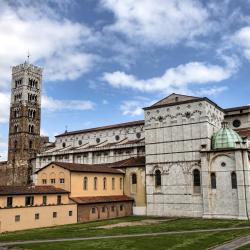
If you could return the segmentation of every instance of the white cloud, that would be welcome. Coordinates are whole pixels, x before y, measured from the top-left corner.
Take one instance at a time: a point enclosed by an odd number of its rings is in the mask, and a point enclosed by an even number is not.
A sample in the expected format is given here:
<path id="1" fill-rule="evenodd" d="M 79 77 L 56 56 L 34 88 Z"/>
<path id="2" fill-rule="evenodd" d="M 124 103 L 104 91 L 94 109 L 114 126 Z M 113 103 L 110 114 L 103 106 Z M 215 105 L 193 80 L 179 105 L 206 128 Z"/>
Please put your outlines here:
<path id="1" fill-rule="evenodd" d="M 10 98 L 10 94 L 5 92 L 0 92 L 0 123 L 4 123 L 8 122 L 9 118 L 9 112 Z"/>
<path id="2" fill-rule="evenodd" d="M 121 110 L 123 115 L 128 115 L 133 117 L 135 116 L 139 116 L 143 114 L 143 108 L 147 106 L 149 106 L 156 102 L 156 100 L 151 101 L 147 98 L 143 97 L 138 96 L 140 97 L 136 97 L 132 100 L 127 100 L 123 101 L 120 107 L 120 111 Z"/>
<path id="3" fill-rule="evenodd" d="M 71 21 L 66 18 L 61 17 L 47 6 L 46 12 L 43 8 L 39 9 L 39 5 L 19 5 L 14 7 L 7 4 L 7 2 L 0 2 L 0 67 L 1 71 L 0 78 L 0 88 L 6 87 L 10 79 L 10 66 L 21 63 L 25 60 L 28 49 L 31 54 L 31 62 L 36 62 L 45 67 L 45 76 L 49 80 L 59 80 L 74 79 L 86 72 L 92 67 L 95 60 L 95 56 L 85 51 L 87 44 L 92 42 L 94 38 L 93 32 L 86 25 Z"/>
<path id="4" fill-rule="evenodd" d="M 95 105 L 94 103 L 90 101 L 78 100 L 61 100 L 53 99 L 52 97 L 44 96 L 42 98 L 42 108 L 52 112 L 56 111 L 65 110 L 90 110 L 94 109 Z"/>
<path id="5" fill-rule="evenodd" d="M 215 96 L 223 92 L 228 90 L 228 87 L 227 86 L 223 86 L 219 87 L 213 86 L 214 87 L 203 89 L 201 89 L 196 92 L 195 91 L 195 95 L 200 96 Z"/>
<path id="6" fill-rule="evenodd" d="M 135 43 L 149 42 L 158 45 L 172 45 L 180 42 L 184 40 L 191 40 L 196 37 L 205 34 L 211 30 L 212 25 L 209 20 L 209 14 L 200 1 L 194 0 L 187 0 L 183 1 L 177 0 L 167 0 L 169 1 L 161 0 L 142 0 L 138 1 L 130 0 L 101 0 L 102 7 L 112 12 L 115 18 L 115 23 L 107 27 L 106 30 L 122 33 L 124 34 Z"/>
<path id="7" fill-rule="evenodd" d="M 243 51 L 245 57 L 249 60 L 250 60 L 250 26 L 245 26 L 247 27 L 244 27 L 239 30 L 232 36 L 232 40 L 234 44 L 238 45 Z"/>
<path id="8" fill-rule="evenodd" d="M 179 65 L 178 67 L 174 68 L 167 69 L 163 75 L 159 77 L 156 77 L 144 80 L 137 79 L 134 75 L 130 75 L 120 71 L 118 71 L 111 73 L 104 73 L 102 79 L 103 80 L 112 86 L 118 88 L 129 88 L 141 91 L 147 92 L 160 91 L 164 91 L 169 92 L 169 90 L 179 89 L 180 90 L 187 89 L 188 86 L 194 84 L 204 84 L 214 82 L 219 82 L 226 79 L 230 78 L 233 73 L 235 72 L 237 65 L 228 60 L 228 66 L 222 67 L 217 65 L 213 65 L 200 62 L 192 62 L 185 64 Z"/>

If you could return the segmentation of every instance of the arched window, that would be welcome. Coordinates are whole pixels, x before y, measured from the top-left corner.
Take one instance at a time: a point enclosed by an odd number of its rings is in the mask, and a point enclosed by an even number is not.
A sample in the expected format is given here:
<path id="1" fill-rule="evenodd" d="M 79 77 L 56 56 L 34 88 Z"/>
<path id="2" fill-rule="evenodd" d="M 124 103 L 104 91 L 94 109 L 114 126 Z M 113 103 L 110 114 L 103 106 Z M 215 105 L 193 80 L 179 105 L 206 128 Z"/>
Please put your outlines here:
<path id="1" fill-rule="evenodd" d="M 215 173 L 211 173 L 211 187 L 212 189 L 216 189 L 216 174 Z"/>
<path id="2" fill-rule="evenodd" d="M 29 148 L 32 149 L 33 145 L 33 143 L 31 139 L 29 142 Z"/>
<path id="3" fill-rule="evenodd" d="M 86 177 L 84 177 L 83 184 L 83 190 L 87 190 L 88 188 L 88 178 Z"/>
<path id="4" fill-rule="evenodd" d="M 231 175 L 231 177 L 232 189 L 237 189 L 237 177 L 235 172 L 232 172 Z"/>
<path id="5" fill-rule="evenodd" d="M 200 193 L 201 189 L 200 188 L 201 184 L 200 179 L 200 171 L 198 169 L 194 169 L 193 172 L 193 187 L 194 193 Z"/>
<path id="6" fill-rule="evenodd" d="M 155 186 L 157 187 L 161 186 L 161 171 L 160 170 L 156 170 L 155 173 Z"/>
<path id="7" fill-rule="evenodd" d="M 123 184 L 123 180 L 124 179 L 120 178 L 120 190 L 122 190 Z"/>
<path id="8" fill-rule="evenodd" d="M 116 189 L 115 188 L 115 178 L 112 178 L 112 190 Z"/>
<path id="9" fill-rule="evenodd" d="M 107 188 L 107 180 L 105 176 L 103 179 L 103 189 L 106 190 Z"/>
<path id="10" fill-rule="evenodd" d="M 137 176 L 134 172 L 132 175 L 132 184 L 137 184 Z"/>
<path id="11" fill-rule="evenodd" d="M 94 177 L 94 190 L 97 190 L 97 177 Z"/>

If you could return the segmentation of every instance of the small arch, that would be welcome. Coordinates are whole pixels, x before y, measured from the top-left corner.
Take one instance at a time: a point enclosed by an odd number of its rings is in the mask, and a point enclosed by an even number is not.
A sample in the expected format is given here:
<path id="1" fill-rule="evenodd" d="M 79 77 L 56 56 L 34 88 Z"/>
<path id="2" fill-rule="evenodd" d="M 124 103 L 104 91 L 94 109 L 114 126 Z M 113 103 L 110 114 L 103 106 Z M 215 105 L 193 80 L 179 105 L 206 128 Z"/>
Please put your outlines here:
<path id="1" fill-rule="evenodd" d="M 105 176 L 103 179 L 103 190 L 106 190 L 107 188 L 107 178 Z"/>
<path id="2" fill-rule="evenodd" d="M 193 172 L 193 189 L 194 193 L 199 193 L 201 192 L 201 188 L 199 187 L 201 187 L 200 172 L 198 169 L 194 169 Z"/>
<path id="3" fill-rule="evenodd" d="M 85 190 L 85 192 L 88 188 L 88 178 L 86 177 L 84 177 L 83 182 L 83 190 Z"/>
<path id="4" fill-rule="evenodd" d="M 232 189 L 237 189 L 237 177 L 235 172 L 232 172 L 231 175 L 231 179 Z"/>
<path id="5" fill-rule="evenodd" d="M 94 190 L 97 190 L 97 177 L 94 177 Z"/>
<path id="6" fill-rule="evenodd" d="M 112 190 L 115 190 L 115 178 L 113 176 L 112 181 Z"/>
<path id="7" fill-rule="evenodd" d="M 217 185 L 216 184 L 216 174 L 215 173 L 211 173 L 210 177 L 211 179 L 211 189 L 216 189 Z"/>
<path id="8" fill-rule="evenodd" d="M 156 187 L 160 187 L 161 185 L 161 172 L 158 168 L 155 172 L 155 185 Z"/>
<path id="9" fill-rule="evenodd" d="M 133 173 L 131 179 L 132 177 L 132 185 L 135 184 L 137 184 L 137 177 L 136 173 Z"/>

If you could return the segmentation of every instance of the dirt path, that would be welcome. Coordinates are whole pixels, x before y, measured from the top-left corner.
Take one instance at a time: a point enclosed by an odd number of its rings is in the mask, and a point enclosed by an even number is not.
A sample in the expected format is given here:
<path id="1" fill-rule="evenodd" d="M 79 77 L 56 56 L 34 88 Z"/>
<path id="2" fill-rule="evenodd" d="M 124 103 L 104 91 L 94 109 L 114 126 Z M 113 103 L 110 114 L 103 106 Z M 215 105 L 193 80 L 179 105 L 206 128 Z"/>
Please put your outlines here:
<path id="1" fill-rule="evenodd" d="M 68 238 L 57 239 L 39 240 L 35 240 L 8 242 L 1 242 L 0 245 L 0 250 L 6 250 L 8 246 L 22 245 L 25 244 L 32 244 L 51 243 L 56 242 L 77 241 L 97 240 L 102 239 L 110 239 L 140 237 L 152 236 L 169 235 L 184 234 L 197 233 L 202 232 L 200 233 L 211 232 L 217 232 L 230 231 L 235 230 L 250 229 L 250 227 L 231 227 L 233 228 L 229 228 L 209 229 L 189 230 L 183 231 L 160 232 L 156 233 L 151 233 L 131 234 L 118 235 L 110 236 L 104 236 L 88 237 Z M 231 249 L 229 248 L 223 248 L 226 249 Z"/>

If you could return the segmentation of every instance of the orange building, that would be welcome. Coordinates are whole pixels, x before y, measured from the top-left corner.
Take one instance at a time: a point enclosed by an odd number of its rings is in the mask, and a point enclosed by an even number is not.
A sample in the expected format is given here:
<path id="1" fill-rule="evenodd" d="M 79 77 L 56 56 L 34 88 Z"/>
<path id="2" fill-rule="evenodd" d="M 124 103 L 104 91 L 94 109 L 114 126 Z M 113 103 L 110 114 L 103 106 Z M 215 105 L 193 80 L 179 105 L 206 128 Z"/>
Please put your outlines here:
<path id="1" fill-rule="evenodd" d="M 67 224 L 76 223 L 77 221 L 77 207 L 75 203 L 69 199 L 69 192 L 65 190 L 51 186 L 0 186 L 0 232 L 12 231 L 44 227 Z"/>
<path id="2" fill-rule="evenodd" d="M 84 221 L 111 218 L 130 215 L 133 213 L 133 199 L 124 194 L 124 173 L 123 171 L 106 166 L 108 164 L 98 164 L 94 165 L 56 162 L 53 162 L 48 165 L 40 169 L 36 172 L 37 176 L 37 184 L 46 186 L 47 184 L 53 185 L 57 188 L 61 188 L 70 192 L 70 199 L 77 204 L 78 218 L 79 222 Z"/>

